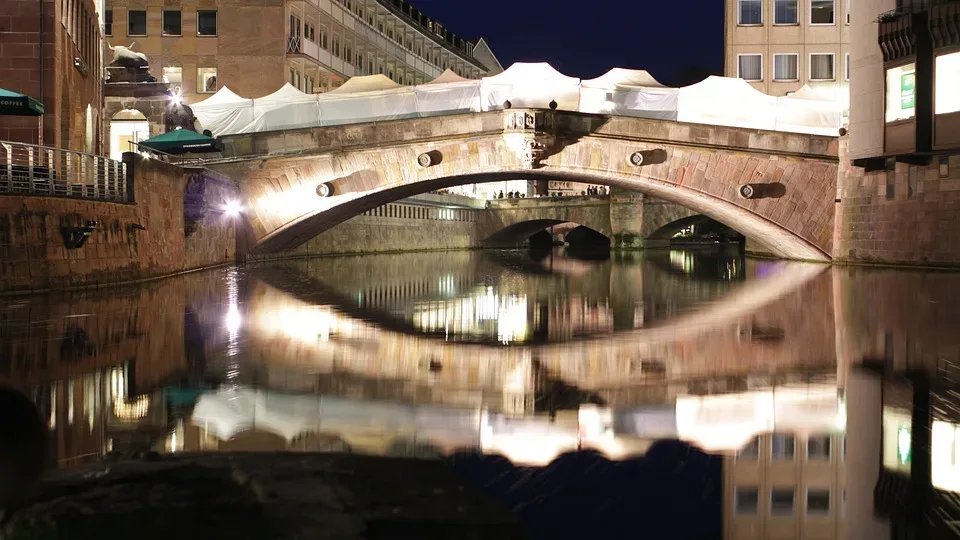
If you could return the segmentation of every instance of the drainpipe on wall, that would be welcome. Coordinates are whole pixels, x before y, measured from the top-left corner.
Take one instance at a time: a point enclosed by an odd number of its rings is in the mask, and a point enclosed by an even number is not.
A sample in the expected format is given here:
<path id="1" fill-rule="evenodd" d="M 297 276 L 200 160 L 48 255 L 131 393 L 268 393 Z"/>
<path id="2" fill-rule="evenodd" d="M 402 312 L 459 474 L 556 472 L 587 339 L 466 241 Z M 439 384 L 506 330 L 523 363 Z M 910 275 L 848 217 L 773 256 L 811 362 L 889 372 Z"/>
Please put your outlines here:
<path id="1" fill-rule="evenodd" d="M 38 56 L 39 64 L 39 80 L 40 88 L 38 98 L 41 104 L 46 108 L 44 101 L 44 11 L 44 0 L 38 0 L 39 4 L 39 52 Z M 38 146 L 43 146 L 43 132 L 44 124 L 43 119 L 45 115 L 38 116 Z"/>

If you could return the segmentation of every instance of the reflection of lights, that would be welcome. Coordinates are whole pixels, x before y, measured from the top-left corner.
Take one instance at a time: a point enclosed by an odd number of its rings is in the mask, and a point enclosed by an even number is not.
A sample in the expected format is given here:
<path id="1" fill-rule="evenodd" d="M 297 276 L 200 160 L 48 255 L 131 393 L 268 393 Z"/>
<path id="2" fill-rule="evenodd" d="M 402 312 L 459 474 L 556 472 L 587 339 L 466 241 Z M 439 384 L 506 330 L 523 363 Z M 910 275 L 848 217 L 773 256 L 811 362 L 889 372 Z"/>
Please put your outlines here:
<path id="1" fill-rule="evenodd" d="M 670 250 L 670 259 L 671 265 L 676 269 L 688 274 L 692 273 L 694 269 L 694 256 L 692 252 L 685 251 Z"/>
<path id="2" fill-rule="evenodd" d="M 127 401 L 121 398 L 117 398 L 114 402 L 113 407 L 114 416 L 119 420 L 134 421 L 139 420 L 145 417 L 149 408 L 150 402 L 149 396 L 143 395 L 138 397 L 131 401 Z"/>
<path id="3" fill-rule="evenodd" d="M 239 331 L 242 323 L 242 319 L 238 309 L 239 293 L 238 270 L 235 268 L 230 268 L 227 272 L 226 278 L 227 286 L 227 295 L 228 309 L 225 318 L 225 326 L 228 331 L 226 355 L 231 359 L 228 364 L 226 370 L 227 380 L 231 382 L 239 376 L 239 366 L 235 359 L 239 353 Z"/>
<path id="4" fill-rule="evenodd" d="M 240 329 L 242 320 L 237 304 L 230 304 L 225 319 L 225 326 L 230 334 L 236 334 Z"/>

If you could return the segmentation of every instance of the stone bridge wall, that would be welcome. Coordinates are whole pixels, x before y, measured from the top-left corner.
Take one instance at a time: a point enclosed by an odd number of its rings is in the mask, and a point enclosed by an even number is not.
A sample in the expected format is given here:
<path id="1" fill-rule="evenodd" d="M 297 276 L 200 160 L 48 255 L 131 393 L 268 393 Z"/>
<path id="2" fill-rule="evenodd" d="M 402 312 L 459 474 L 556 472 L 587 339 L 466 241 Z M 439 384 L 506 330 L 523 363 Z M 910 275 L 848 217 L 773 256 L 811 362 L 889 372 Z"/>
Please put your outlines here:
<path id="1" fill-rule="evenodd" d="M 235 184 L 215 174 L 198 170 L 185 170 L 172 165 L 127 153 L 133 177 L 134 203 L 118 203 L 45 196 L 0 196 L 0 292 L 29 291 L 78 286 L 96 286 L 151 278 L 234 261 L 236 244 L 234 222 L 223 215 L 222 208 L 226 200 L 238 198 Z M 82 247 L 67 250 L 62 234 L 63 227 L 82 226 L 89 221 L 97 221 L 96 228 Z"/>

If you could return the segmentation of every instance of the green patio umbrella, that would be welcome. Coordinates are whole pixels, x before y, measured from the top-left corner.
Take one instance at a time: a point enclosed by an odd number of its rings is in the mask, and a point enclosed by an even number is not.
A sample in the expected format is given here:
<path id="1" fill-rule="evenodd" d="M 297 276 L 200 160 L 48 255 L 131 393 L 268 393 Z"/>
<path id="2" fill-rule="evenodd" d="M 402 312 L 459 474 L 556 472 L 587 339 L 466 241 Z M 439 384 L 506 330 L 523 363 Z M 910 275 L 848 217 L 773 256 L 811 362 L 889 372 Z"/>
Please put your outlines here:
<path id="1" fill-rule="evenodd" d="M 42 116 L 45 112 L 43 103 L 29 96 L 0 88 L 0 115 L 21 116 Z"/>
<path id="2" fill-rule="evenodd" d="M 140 142 L 139 146 L 149 149 L 169 154 L 200 153 L 218 152 L 222 150 L 220 143 L 214 138 L 186 129 L 177 129 Z"/>

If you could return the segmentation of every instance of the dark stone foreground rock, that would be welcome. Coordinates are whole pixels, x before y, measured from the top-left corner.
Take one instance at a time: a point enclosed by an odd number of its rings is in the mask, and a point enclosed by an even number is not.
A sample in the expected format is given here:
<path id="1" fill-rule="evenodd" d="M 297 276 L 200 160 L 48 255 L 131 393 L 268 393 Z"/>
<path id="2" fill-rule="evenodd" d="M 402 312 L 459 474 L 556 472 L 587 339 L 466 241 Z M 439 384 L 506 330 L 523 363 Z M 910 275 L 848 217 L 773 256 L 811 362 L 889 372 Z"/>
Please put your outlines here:
<path id="1" fill-rule="evenodd" d="M 7 529 L 7 539 L 175 539 L 194 538 L 308 539 L 503 539 L 526 538 L 519 521 L 505 507 L 459 479 L 444 461 L 373 457 L 345 454 L 235 454 L 190 454 L 106 462 L 74 469 L 53 471 L 44 479 L 39 493 L 26 508 L 15 514 Z"/>

